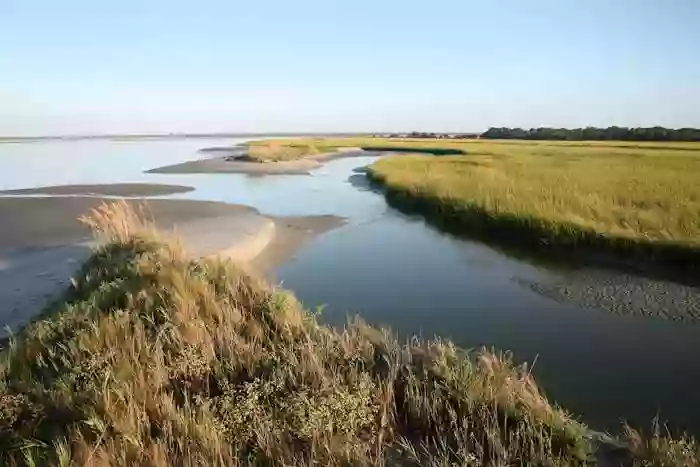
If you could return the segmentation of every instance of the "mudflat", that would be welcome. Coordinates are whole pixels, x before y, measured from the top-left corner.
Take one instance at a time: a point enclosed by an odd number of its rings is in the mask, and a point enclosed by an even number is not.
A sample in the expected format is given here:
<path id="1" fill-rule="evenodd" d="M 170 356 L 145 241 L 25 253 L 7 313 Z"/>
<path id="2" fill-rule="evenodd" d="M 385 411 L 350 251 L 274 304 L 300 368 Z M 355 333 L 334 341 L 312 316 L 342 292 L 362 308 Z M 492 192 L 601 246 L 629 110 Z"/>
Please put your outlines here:
<path id="1" fill-rule="evenodd" d="M 0 249 L 34 248 L 52 246 L 88 240 L 92 238 L 89 228 L 77 221 L 78 217 L 109 199 L 82 197 L 49 197 L 45 198 L 23 197 L 0 198 L 0 218 L 8 220 L 0 231 Z M 126 202 L 141 206 L 145 214 L 155 219 L 157 227 L 169 229 L 178 224 L 199 220 L 228 216 L 240 216 L 244 213 L 257 214 L 251 207 L 215 202 L 184 200 L 152 200 L 134 199 Z"/>
<path id="2" fill-rule="evenodd" d="M 195 189 L 190 186 L 162 184 L 138 183 L 118 183 L 114 184 L 61 185 L 33 188 L 8 190 L 0 191 L 0 195 L 71 195 L 94 196 L 125 196 L 130 197 L 153 196 L 162 196 L 172 194 L 189 192 Z"/>
<path id="3" fill-rule="evenodd" d="M 314 170 L 321 167 L 326 162 L 341 158 L 377 155 L 375 153 L 356 149 L 329 153 L 319 154 L 293 160 L 274 162 L 263 162 L 247 160 L 241 160 L 235 157 L 225 156 L 195 160 L 177 164 L 165 166 L 148 170 L 147 173 L 173 173 L 177 174 L 198 173 L 239 173 L 255 175 L 308 175 Z M 217 148 L 220 152 L 224 148 Z"/>
<path id="4" fill-rule="evenodd" d="M 47 302 L 58 297 L 67 287 L 71 276 L 90 254 L 94 241 L 92 233 L 88 227 L 79 222 L 77 218 L 109 199 L 92 197 L 0 197 L 0 217 L 6 220 L 0 232 L 0 345 L 7 326 L 15 331 L 43 309 Z M 315 236 L 343 224 L 343 219 L 333 216 L 318 216 L 283 218 L 268 217 L 247 206 L 205 201 L 165 199 L 132 199 L 127 201 L 153 220 L 157 228 L 178 238 L 192 256 L 222 255 L 248 266 L 251 271 L 263 273 L 293 255 L 295 251 Z"/>
<path id="5" fill-rule="evenodd" d="M 178 174 L 197 173 L 233 173 L 258 174 L 301 175 L 307 175 L 313 170 L 321 166 L 320 162 L 309 159 L 303 159 L 290 161 L 265 163 L 248 161 L 228 160 L 228 156 L 220 157 L 185 162 L 178 164 L 166 166 L 148 170 L 147 173 L 174 173 Z"/>

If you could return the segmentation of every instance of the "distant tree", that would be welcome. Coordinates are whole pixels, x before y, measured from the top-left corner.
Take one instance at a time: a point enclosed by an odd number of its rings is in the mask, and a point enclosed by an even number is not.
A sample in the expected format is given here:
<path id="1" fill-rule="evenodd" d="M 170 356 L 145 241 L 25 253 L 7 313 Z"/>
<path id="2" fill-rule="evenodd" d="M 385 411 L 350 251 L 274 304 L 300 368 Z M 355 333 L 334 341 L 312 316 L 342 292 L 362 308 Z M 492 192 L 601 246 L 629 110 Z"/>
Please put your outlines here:
<path id="1" fill-rule="evenodd" d="M 481 136 L 481 138 L 492 139 L 509 139 L 509 135 L 507 133 L 508 128 L 499 128 L 491 127 L 485 132 Z"/>
<path id="2" fill-rule="evenodd" d="M 582 130 L 582 140 L 598 140 L 602 139 L 602 130 L 599 128 L 591 127 L 587 127 Z"/>
<path id="3" fill-rule="evenodd" d="M 520 128 L 515 128 L 510 130 L 510 137 L 514 139 L 526 139 L 528 134 L 524 129 Z"/>
<path id="4" fill-rule="evenodd" d="M 646 141 L 700 141 L 700 129 L 691 128 L 669 129 L 658 126 L 647 128 L 631 128 L 613 126 L 606 128 L 591 127 L 570 129 L 542 127 L 525 130 L 521 128 L 492 127 L 479 136 L 485 139 L 514 139 L 537 140 L 567 140 L 571 141 L 592 140 Z"/>
<path id="5" fill-rule="evenodd" d="M 678 130 L 674 130 L 674 140 L 679 141 L 700 141 L 700 129 L 688 128 L 682 128 Z"/>

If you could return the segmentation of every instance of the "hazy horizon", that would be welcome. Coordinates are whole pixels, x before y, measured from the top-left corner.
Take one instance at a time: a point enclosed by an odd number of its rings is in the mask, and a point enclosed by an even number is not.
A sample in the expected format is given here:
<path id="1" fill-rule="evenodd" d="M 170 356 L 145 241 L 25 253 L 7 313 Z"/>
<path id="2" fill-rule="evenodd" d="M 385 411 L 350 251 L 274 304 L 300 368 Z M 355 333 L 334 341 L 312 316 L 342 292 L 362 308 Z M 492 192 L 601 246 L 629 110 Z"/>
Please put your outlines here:
<path id="1" fill-rule="evenodd" d="M 395 132 L 399 131 L 480 132 L 492 126 L 529 127 L 641 126 L 700 127 L 700 27 L 700 2 L 693 0 L 621 0 L 617 2 L 558 0 L 483 2 L 468 1 L 406 2 L 266 2 L 235 4 L 221 0 L 199 2 L 126 0 L 111 6 L 80 0 L 62 2 L 9 0 L 0 19 L 0 136 L 155 133 L 270 133 Z"/>

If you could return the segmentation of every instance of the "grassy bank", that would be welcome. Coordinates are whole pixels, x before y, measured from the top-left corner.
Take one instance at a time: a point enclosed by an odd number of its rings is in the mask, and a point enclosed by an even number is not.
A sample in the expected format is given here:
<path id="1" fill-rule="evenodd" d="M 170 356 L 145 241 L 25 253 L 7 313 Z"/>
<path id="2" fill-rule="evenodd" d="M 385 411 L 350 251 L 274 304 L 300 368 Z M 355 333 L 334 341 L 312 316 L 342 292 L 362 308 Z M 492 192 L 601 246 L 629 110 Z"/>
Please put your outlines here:
<path id="1" fill-rule="evenodd" d="M 584 426 L 546 400 L 526 367 L 514 366 L 507 356 L 484 351 L 469 355 L 445 341 L 398 343 L 391 334 L 356 321 L 341 332 L 319 324 L 289 293 L 274 289 L 250 277 L 229 262 L 212 259 L 190 260 L 180 245 L 162 238 L 122 204 L 96 211 L 88 220 L 106 242 L 84 265 L 62 302 L 52 307 L 43 318 L 28 326 L 3 354 L 0 369 L 0 461 L 1 465 L 120 466 L 343 465 L 536 465 L 540 466 L 593 465 L 594 446 Z M 697 446 L 690 440 L 674 440 L 658 435 L 646 440 L 630 430 L 628 454 L 641 465 L 697 465 Z"/>
<path id="2" fill-rule="evenodd" d="M 467 156 L 438 158 L 423 156 L 388 158 L 378 161 L 369 170 L 370 177 L 386 186 L 388 199 L 397 207 L 419 212 L 454 231 L 483 238 L 496 243 L 550 253 L 609 253 L 623 262 L 684 275 L 688 278 L 696 277 L 700 267 L 700 151 L 690 150 L 686 143 L 681 150 L 631 148 L 627 146 L 594 144 L 590 146 L 555 145 L 549 144 L 474 144 Z"/>

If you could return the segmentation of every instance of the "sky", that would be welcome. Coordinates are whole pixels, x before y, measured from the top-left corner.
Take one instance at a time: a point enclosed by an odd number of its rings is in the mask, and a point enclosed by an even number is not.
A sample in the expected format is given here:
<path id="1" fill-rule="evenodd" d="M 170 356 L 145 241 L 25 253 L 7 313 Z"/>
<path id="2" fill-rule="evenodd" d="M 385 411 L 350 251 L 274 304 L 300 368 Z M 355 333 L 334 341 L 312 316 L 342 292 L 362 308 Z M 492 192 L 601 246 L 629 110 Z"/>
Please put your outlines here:
<path id="1" fill-rule="evenodd" d="M 481 131 L 491 126 L 539 127 L 632 126 L 700 127 L 700 0 L 433 0 L 429 1 L 359 0 L 269 1 L 193 0 L 1 0 L 0 5 L 0 135 L 24 135 L 159 132 L 251 132 L 424 131 L 457 132 Z"/>

